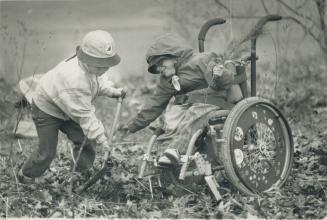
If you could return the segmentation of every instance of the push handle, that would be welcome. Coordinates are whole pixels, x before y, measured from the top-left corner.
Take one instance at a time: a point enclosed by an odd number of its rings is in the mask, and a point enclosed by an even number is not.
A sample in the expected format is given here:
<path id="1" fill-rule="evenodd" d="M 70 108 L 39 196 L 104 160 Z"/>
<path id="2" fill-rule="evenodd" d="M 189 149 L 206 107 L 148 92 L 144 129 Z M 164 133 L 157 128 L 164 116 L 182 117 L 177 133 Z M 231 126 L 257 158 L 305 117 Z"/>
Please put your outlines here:
<path id="1" fill-rule="evenodd" d="M 251 38 L 251 96 L 256 96 L 256 56 L 256 41 L 258 34 L 256 34 L 254 33 Z M 254 29 L 256 33 L 260 33 L 261 32 L 264 25 L 268 22 L 273 21 L 277 21 L 282 19 L 282 16 L 275 14 L 271 14 L 273 15 L 268 15 L 260 19 L 256 24 Z"/>
<path id="2" fill-rule="evenodd" d="M 204 52 L 204 43 L 206 35 L 208 31 L 211 27 L 215 25 L 219 25 L 225 23 L 226 21 L 225 19 L 219 18 L 213 18 L 215 19 L 211 19 L 204 23 L 200 30 L 198 37 L 199 52 Z"/>
<path id="3" fill-rule="evenodd" d="M 281 18 L 283 17 L 277 14 L 271 14 L 273 15 L 268 15 L 266 16 L 269 22 L 270 21 L 275 21 L 283 19 Z"/>
<path id="4" fill-rule="evenodd" d="M 256 24 L 254 29 L 258 32 L 260 32 L 265 24 L 268 22 L 281 20 L 282 18 L 282 16 L 275 14 L 271 14 L 273 15 L 268 15 L 264 17 L 261 18 Z M 254 34 L 253 37 L 253 38 L 257 38 L 258 35 Z"/>

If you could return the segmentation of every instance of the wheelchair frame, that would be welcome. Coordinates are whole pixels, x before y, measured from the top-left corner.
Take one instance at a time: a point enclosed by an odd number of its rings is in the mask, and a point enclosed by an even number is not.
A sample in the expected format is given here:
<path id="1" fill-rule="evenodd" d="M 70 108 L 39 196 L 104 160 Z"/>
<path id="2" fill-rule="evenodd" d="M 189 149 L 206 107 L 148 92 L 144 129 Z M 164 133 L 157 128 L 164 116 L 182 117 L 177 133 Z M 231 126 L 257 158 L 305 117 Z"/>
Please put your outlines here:
<path id="1" fill-rule="evenodd" d="M 186 154 L 181 157 L 181 168 L 178 176 L 179 180 L 183 180 L 189 176 L 199 175 L 203 176 L 210 189 L 217 201 L 221 199 L 221 195 L 219 191 L 219 186 L 212 172 L 225 170 L 227 177 L 239 191 L 247 195 L 256 196 L 275 187 L 280 187 L 286 180 L 289 175 L 292 166 L 293 152 L 293 141 L 290 128 L 285 118 L 279 110 L 269 101 L 262 98 L 256 97 L 256 44 L 257 36 L 251 37 L 251 55 L 246 61 L 251 61 L 251 97 L 249 97 L 247 86 L 247 79 L 245 71 L 245 63 L 236 66 L 237 74 L 233 83 L 239 85 L 244 98 L 234 106 L 231 111 L 227 110 L 221 110 L 216 113 L 220 114 L 210 123 L 208 127 L 197 130 L 193 135 L 189 143 Z M 280 180 L 265 174 L 260 177 L 256 177 L 256 175 L 244 177 L 242 169 L 234 166 L 236 160 L 231 155 L 231 145 L 235 145 L 232 134 L 232 129 L 238 128 L 242 130 L 240 124 L 237 128 L 239 117 L 250 108 L 258 109 L 256 121 L 261 117 L 261 124 L 265 124 L 266 117 L 276 118 L 271 121 L 279 126 L 270 125 L 270 129 L 277 129 L 281 130 L 279 136 L 284 138 L 285 143 L 280 141 L 287 146 L 286 152 L 280 150 L 279 163 L 283 162 L 285 166 L 274 171 L 275 173 L 281 172 Z M 148 162 L 154 162 L 155 167 L 160 168 L 165 168 L 158 165 L 156 159 L 151 157 L 151 152 L 157 137 L 164 133 L 163 129 L 157 128 L 149 142 L 140 167 L 138 178 L 144 178 L 145 174 L 145 170 Z M 223 18 L 216 18 L 207 21 L 201 28 L 198 37 L 199 52 L 204 52 L 204 43 L 207 32 L 212 26 L 222 24 L 226 22 Z M 212 151 L 213 154 L 208 154 L 206 158 L 198 152 L 193 155 L 195 143 L 206 129 L 208 139 L 212 146 L 205 150 Z M 263 27 L 267 22 L 280 20 L 282 17 L 278 15 L 269 15 L 260 19 L 255 26 L 256 31 L 261 31 Z M 197 169 L 196 171 L 188 171 L 190 161 L 194 161 Z M 273 187 L 268 187 L 267 182 L 268 177 L 276 181 Z M 253 190 L 259 183 L 263 185 L 266 183 L 266 188 L 263 186 L 261 191 Z M 150 174 L 149 182 L 151 193 L 153 193 L 151 180 L 152 176 Z M 282 156 L 285 152 L 286 157 L 283 160 Z M 215 157 L 210 159 L 208 155 L 212 155 Z M 159 185 L 161 185 L 160 179 L 158 179 Z M 218 164 L 215 168 L 211 166 Z M 235 154 L 237 149 L 233 149 Z M 252 129 L 248 126 L 247 129 Z M 255 120 L 250 118 L 249 120 Z"/>

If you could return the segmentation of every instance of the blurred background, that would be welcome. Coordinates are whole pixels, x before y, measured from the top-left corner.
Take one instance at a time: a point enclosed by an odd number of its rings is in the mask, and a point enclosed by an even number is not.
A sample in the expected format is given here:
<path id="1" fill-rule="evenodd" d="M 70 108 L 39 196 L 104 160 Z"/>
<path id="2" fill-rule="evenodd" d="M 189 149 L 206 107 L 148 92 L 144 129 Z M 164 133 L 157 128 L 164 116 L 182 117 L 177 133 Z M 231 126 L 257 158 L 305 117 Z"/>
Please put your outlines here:
<path id="1" fill-rule="evenodd" d="M 121 114 L 120 123 L 127 123 L 135 114 L 149 96 L 153 95 L 155 82 L 159 78 L 147 72 L 145 54 L 148 48 L 157 37 L 166 32 L 172 32 L 181 35 L 189 45 L 197 51 L 197 36 L 202 25 L 209 19 L 218 17 L 227 19 L 226 24 L 210 28 L 205 43 L 205 51 L 225 52 L 229 43 L 245 36 L 260 18 L 268 14 L 280 14 L 285 19 L 268 23 L 257 41 L 257 95 L 269 99 L 283 112 L 291 128 L 294 141 L 294 164 L 291 177 L 282 192 L 273 190 L 273 194 L 264 200 L 248 201 L 238 193 L 232 193 L 229 199 L 222 203 L 210 202 L 206 196 L 195 201 L 191 195 L 188 199 L 172 197 L 157 202 L 165 202 L 164 206 L 150 200 L 148 195 L 139 196 L 140 185 L 132 185 L 128 182 L 137 166 L 136 154 L 142 158 L 144 149 L 152 133 L 148 128 L 127 137 L 119 133 L 115 145 L 127 162 L 117 171 L 118 175 L 108 178 L 113 182 L 98 183 L 96 190 L 88 195 L 92 200 L 84 200 L 84 196 L 73 202 L 84 211 L 76 211 L 77 216 L 97 217 L 134 218 L 250 218 L 285 218 L 326 219 L 327 131 L 327 0 L 148 0 L 136 0 L 12 1 L 0 1 L 0 193 L 0 217 L 53 217 L 48 213 L 59 208 L 63 212 L 57 217 L 64 217 L 72 208 L 64 202 L 71 200 L 61 190 L 66 188 L 59 184 L 56 186 L 47 181 L 66 181 L 68 176 L 57 171 L 48 172 L 44 179 L 48 182 L 44 185 L 53 197 L 41 203 L 30 188 L 22 194 L 15 183 L 15 170 L 37 145 L 37 138 L 17 140 L 13 135 L 15 129 L 23 121 L 27 121 L 33 126 L 29 109 L 23 110 L 16 105 L 22 96 L 17 89 L 17 82 L 24 77 L 46 72 L 63 60 L 74 55 L 76 46 L 80 44 L 84 35 L 91 30 L 102 29 L 110 32 L 116 41 L 118 52 L 122 58 L 121 63 L 108 71 L 110 79 L 118 86 L 128 87 L 128 94 Z M 117 101 L 113 99 L 98 99 L 95 103 L 97 109 L 96 116 L 103 122 L 107 135 L 112 124 Z M 56 169 L 62 171 L 69 167 L 71 142 L 61 134 L 59 140 L 57 156 L 51 166 Z M 250 42 L 245 42 L 243 51 L 239 56 L 250 55 Z M 103 149 L 98 149 L 99 153 L 95 163 L 101 162 Z M 94 202 L 93 198 L 101 198 L 105 205 L 101 206 Z M 131 199 L 135 196 L 141 202 L 127 201 L 123 199 Z M 107 206 L 109 211 L 107 217 L 103 207 Z M 51 191 L 53 185 L 60 193 Z M 26 133 L 32 130 L 27 126 Z M 206 189 L 202 186 L 200 192 Z"/>
<path id="2" fill-rule="evenodd" d="M 319 16 L 315 1 L 287 1 L 287 7 L 278 1 L 256 0 L 223 0 L 219 1 L 213 0 L 198 1 L 194 0 L 117 0 L 71 1 L 50 1 L 0 1 L 0 77 L 10 84 L 15 84 L 22 77 L 28 76 L 34 73 L 44 73 L 64 59 L 74 54 L 76 46 L 80 44 L 83 37 L 89 30 L 102 29 L 111 32 L 117 43 L 118 51 L 122 58 L 122 62 L 114 70 L 112 75 L 114 79 L 126 78 L 132 75 L 141 76 L 147 73 L 146 69 L 145 54 L 147 49 L 157 36 L 163 33 L 170 32 L 178 33 L 193 47 L 197 50 L 197 35 L 202 24 L 209 18 L 222 17 L 227 20 L 226 24 L 212 28 L 208 34 L 205 48 L 210 51 L 223 52 L 227 44 L 231 40 L 239 38 L 250 30 L 260 17 L 269 14 L 277 13 L 286 16 L 293 16 L 300 20 L 309 30 L 314 31 L 313 23 L 319 23 Z M 285 20 L 267 25 L 265 33 L 258 42 L 258 52 L 261 61 L 275 68 L 277 64 L 286 59 L 290 60 L 301 57 L 306 58 L 316 54 L 323 54 L 319 45 L 302 26 L 291 20 Z M 288 6 L 294 10 L 289 10 Z"/>
<path id="3" fill-rule="evenodd" d="M 159 35 L 169 32 L 176 33 L 183 37 L 187 43 L 197 51 L 197 36 L 202 25 L 209 19 L 218 17 L 226 19 L 226 24 L 212 27 L 209 31 L 205 43 L 205 51 L 225 52 L 228 44 L 244 37 L 256 23 L 259 19 L 268 14 L 279 14 L 283 16 L 283 20 L 268 23 L 257 41 L 257 54 L 259 58 L 257 65 L 257 91 L 258 95 L 269 99 L 276 103 L 289 117 L 300 118 L 315 107 L 324 106 L 327 102 L 327 92 L 323 86 L 326 79 L 327 47 L 327 27 L 326 0 L 278 0 L 274 1 L 262 0 L 145 0 L 93 0 L 47 1 L 0 1 L 0 96 L 0 108 L 9 116 L 12 111 L 8 104 L 13 102 L 10 95 L 11 88 L 15 88 L 19 79 L 39 73 L 45 73 L 63 60 L 74 55 L 76 46 L 80 44 L 84 35 L 91 30 L 100 29 L 109 31 L 116 41 L 118 52 L 122 58 L 121 63 L 108 71 L 110 79 L 115 82 L 117 86 L 129 86 L 131 102 L 141 104 L 143 99 L 153 92 L 154 81 L 158 78 L 147 72 L 145 54 L 148 48 Z M 244 49 L 240 57 L 250 54 L 250 42 L 246 41 L 243 45 Z"/>

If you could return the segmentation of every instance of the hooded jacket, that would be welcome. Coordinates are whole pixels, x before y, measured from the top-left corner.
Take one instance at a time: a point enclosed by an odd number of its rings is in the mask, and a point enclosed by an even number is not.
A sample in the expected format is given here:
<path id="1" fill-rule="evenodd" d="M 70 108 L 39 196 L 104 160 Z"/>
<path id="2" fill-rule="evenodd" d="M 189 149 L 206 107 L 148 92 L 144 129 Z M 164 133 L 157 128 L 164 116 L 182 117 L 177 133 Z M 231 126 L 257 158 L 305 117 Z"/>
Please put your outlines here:
<path id="1" fill-rule="evenodd" d="M 226 97 L 227 97 L 226 90 L 231 86 L 233 79 L 233 74 L 227 74 L 227 71 L 220 77 L 213 76 L 213 67 L 219 64 L 218 60 L 220 57 L 217 53 L 210 52 L 195 54 L 193 53 L 193 49 L 185 45 L 184 40 L 173 34 L 166 34 L 156 40 L 154 44 L 148 49 L 146 56 L 147 61 L 149 64 L 149 71 L 154 64 L 153 61 L 159 56 L 165 56 L 170 55 L 177 58 L 177 62 L 175 66 L 176 70 L 176 74 L 179 78 L 179 82 L 181 87 L 180 91 L 175 90 L 170 80 L 160 75 L 159 83 L 156 86 L 153 96 L 146 100 L 145 104 L 140 111 L 128 126 L 129 132 L 135 132 L 147 126 L 158 117 L 165 109 L 172 97 L 187 94 L 188 98 L 187 103 L 204 103 L 211 104 L 222 107 L 227 106 Z"/>

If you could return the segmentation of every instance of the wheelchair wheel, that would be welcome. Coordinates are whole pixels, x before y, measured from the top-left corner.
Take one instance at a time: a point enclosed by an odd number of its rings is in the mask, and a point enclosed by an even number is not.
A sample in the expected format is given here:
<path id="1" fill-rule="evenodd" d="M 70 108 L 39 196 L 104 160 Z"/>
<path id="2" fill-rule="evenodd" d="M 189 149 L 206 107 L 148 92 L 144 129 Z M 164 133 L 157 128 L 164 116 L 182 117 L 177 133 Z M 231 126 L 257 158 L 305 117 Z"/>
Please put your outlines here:
<path id="1" fill-rule="evenodd" d="M 224 124 L 223 133 L 224 142 L 221 146 L 219 154 L 220 160 L 223 164 L 227 177 L 237 189 L 246 194 L 252 196 L 257 195 L 283 185 L 290 173 L 293 159 L 293 141 L 291 131 L 286 120 L 279 110 L 271 103 L 264 99 L 257 97 L 251 97 L 243 100 L 234 106 L 227 118 Z"/>

